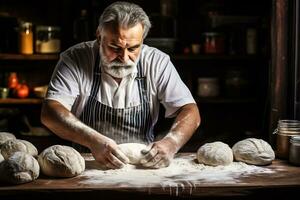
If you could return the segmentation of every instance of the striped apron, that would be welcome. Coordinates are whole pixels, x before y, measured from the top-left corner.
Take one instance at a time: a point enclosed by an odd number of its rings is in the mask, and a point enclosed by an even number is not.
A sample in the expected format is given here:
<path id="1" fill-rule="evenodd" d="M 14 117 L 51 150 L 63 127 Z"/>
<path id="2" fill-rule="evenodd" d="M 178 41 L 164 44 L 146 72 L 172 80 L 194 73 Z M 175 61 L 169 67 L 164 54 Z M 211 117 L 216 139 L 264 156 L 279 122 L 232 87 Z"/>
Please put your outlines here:
<path id="1" fill-rule="evenodd" d="M 146 89 L 146 79 L 143 75 L 142 67 L 139 61 L 137 65 L 138 72 L 135 81 L 137 81 L 140 100 L 140 105 L 135 106 L 126 108 L 114 108 L 103 104 L 97 100 L 98 92 L 100 88 L 101 80 L 101 69 L 99 66 L 99 54 L 95 62 L 93 80 L 90 95 L 85 105 L 82 114 L 81 112 L 80 120 L 87 125 L 96 130 L 100 133 L 114 140 L 117 144 L 130 142 L 149 143 L 153 142 L 154 138 L 152 127 L 151 125 L 152 121 L 150 113 L 150 105 Z M 88 152 L 90 151 L 86 148 L 78 144 L 74 144 L 74 147 L 81 152 Z"/>

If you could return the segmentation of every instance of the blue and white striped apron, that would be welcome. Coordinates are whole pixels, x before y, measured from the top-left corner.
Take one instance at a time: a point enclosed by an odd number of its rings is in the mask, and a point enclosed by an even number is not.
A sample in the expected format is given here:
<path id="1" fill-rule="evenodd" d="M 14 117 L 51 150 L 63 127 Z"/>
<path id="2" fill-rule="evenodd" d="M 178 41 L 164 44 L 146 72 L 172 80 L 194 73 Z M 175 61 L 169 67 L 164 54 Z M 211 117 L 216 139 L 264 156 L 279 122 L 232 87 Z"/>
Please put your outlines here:
<path id="1" fill-rule="evenodd" d="M 101 70 L 99 66 L 99 54 L 95 62 L 93 79 L 91 91 L 90 95 L 84 108 L 82 114 L 81 112 L 80 120 L 84 123 L 96 130 L 100 133 L 116 141 L 117 144 L 130 142 L 149 143 L 153 142 L 154 138 L 153 132 L 151 124 L 152 123 L 150 111 L 150 105 L 147 94 L 146 85 L 146 79 L 143 75 L 142 67 L 139 61 L 137 65 L 138 72 L 135 81 L 137 81 L 140 99 L 140 105 L 135 106 L 127 108 L 113 108 L 109 106 L 103 104 L 97 100 L 98 92 L 100 88 L 101 80 Z M 73 146 L 82 152 L 86 152 L 89 150 L 86 148 L 82 148 L 82 146 L 76 144 Z"/>

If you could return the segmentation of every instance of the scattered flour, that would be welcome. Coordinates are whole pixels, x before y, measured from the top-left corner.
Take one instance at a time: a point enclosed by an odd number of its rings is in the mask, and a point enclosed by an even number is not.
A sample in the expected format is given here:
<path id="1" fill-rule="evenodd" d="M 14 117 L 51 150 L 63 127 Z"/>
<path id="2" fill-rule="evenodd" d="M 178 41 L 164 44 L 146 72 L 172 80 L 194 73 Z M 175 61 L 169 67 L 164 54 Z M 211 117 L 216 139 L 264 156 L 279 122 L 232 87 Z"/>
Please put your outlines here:
<path id="1" fill-rule="evenodd" d="M 106 186 L 112 185 L 120 187 L 156 187 L 158 186 L 170 190 L 170 194 L 172 194 L 172 188 L 175 188 L 175 192 L 178 196 L 178 189 L 184 190 L 184 186 L 188 185 L 191 195 L 193 188 L 195 188 L 201 184 L 233 184 L 239 182 L 239 178 L 248 176 L 255 173 L 256 175 L 270 173 L 275 173 L 275 171 L 268 168 L 251 165 L 246 164 L 242 162 L 233 162 L 232 164 L 225 166 L 217 166 L 215 167 L 197 163 L 196 159 L 196 155 L 186 155 L 174 159 L 169 167 L 160 169 L 138 169 L 131 165 L 127 165 L 121 169 L 113 170 L 103 170 L 94 166 L 87 167 L 86 171 L 80 175 L 81 179 L 80 184 L 87 185 L 91 184 L 95 186 L 99 185 L 103 186 L 108 185 Z"/>

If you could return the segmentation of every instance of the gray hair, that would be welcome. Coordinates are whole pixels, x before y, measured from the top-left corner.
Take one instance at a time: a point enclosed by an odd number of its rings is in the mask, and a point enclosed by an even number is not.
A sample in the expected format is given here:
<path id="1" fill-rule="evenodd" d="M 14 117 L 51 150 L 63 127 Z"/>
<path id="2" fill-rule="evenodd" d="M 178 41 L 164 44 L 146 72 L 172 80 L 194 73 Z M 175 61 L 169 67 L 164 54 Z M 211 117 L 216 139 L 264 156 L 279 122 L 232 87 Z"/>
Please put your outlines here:
<path id="1" fill-rule="evenodd" d="M 151 23 L 148 16 L 147 15 L 143 9 L 139 6 L 133 3 L 119 1 L 112 4 L 107 7 L 102 14 L 99 19 L 98 31 L 100 32 L 108 26 L 112 26 L 114 28 L 124 27 L 125 28 L 130 28 L 138 24 L 139 23 L 141 23 L 144 29 L 143 38 L 144 39 L 147 35 L 151 27 Z"/>

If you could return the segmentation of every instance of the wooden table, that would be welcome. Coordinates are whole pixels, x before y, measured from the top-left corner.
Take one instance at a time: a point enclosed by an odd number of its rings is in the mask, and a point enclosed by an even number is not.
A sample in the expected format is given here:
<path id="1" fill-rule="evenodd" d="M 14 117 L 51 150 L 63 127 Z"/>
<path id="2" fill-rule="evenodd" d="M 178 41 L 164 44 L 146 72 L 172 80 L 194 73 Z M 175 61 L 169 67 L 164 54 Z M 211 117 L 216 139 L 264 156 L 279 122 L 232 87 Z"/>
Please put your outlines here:
<path id="1" fill-rule="evenodd" d="M 208 181 L 204 179 L 196 180 L 192 184 L 188 181 L 176 180 L 176 177 L 171 178 L 174 182 L 178 181 L 178 185 L 171 185 L 168 187 L 162 187 L 161 183 L 146 185 L 133 185 L 130 183 L 123 185 L 110 182 L 102 183 L 94 183 L 84 182 L 87 178 L 81 175 L 73 178 L 67 178 L 57 179 L 46 177 L 42 175 L 36 180 L 32 182 L 24 184 L 11 186 L 7 185 L 0 185 L 0 199 L 22 199 L 26 198 L 37 199 L 50 199 L 54 200 L 61 199 L 109 199 L 152 199 L 193 198 L 210 199 L 214 198 L 243 199 L 251 199 L 267 195 L 270 197 L 281 197 L 285 199 L 290 195 L 300 195 L 300 167 L 293 166 L 282 160 L 275 160 L 271 165 L 262 167 L 272 171 L 272 173 L 266 173 L 252 174 L 240 177 L 234 182 L 222 179 L 214 181 Z M 91 156 L 85 155 L 86 161 L 86 171 L 92 169 L 96 162 L 86 158 Z M 179 154 L 176 156 L 180 157 L 195 154 Z"/>

